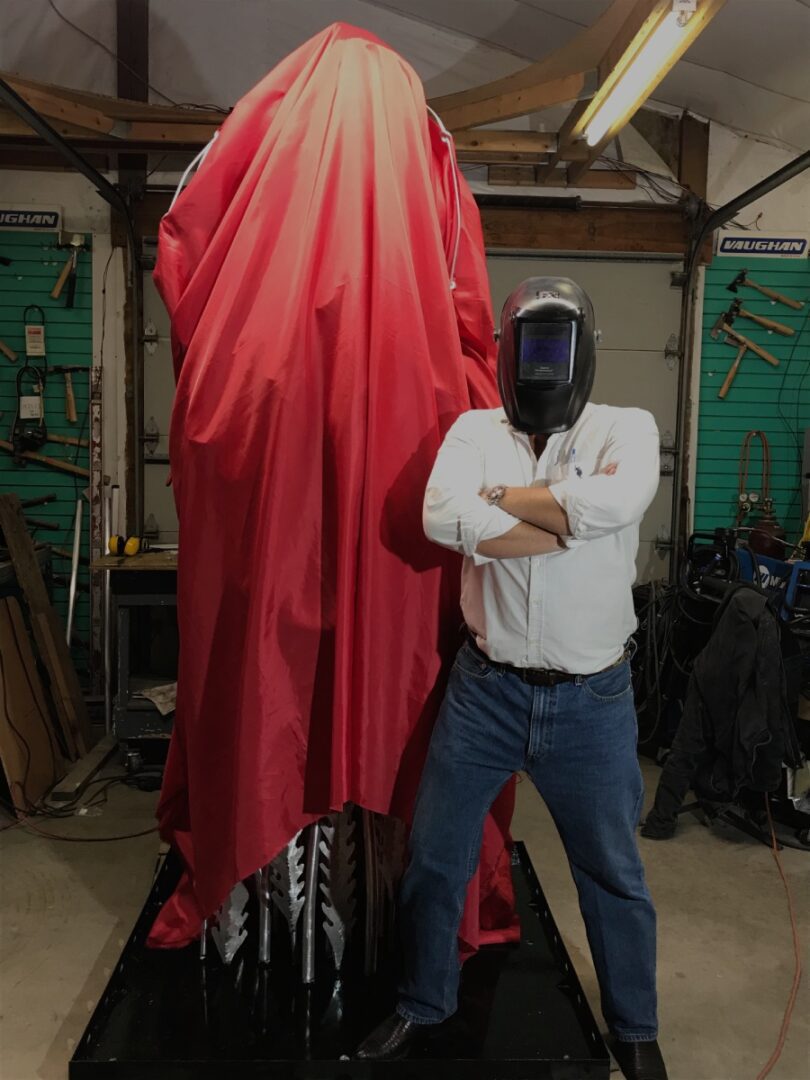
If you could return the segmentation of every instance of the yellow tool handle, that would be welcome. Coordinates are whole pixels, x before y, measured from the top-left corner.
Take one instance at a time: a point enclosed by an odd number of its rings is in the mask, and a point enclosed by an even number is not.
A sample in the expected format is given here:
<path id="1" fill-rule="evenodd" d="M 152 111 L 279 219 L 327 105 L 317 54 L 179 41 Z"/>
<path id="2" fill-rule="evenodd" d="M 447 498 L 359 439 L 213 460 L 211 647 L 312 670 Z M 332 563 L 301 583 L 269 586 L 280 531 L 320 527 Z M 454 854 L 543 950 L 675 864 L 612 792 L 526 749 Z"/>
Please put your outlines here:
<path id="1" fill-rule="evenodd" d="M 10 362 L 17 362 L 18 358 L 18 354 L 9 346 L 0 339 L 0 351 Z"/>
<path id="2" fill-rule="evenodd" d="M 780 302 L 796 310 L 801 310 L 805 302 L 796 300 L 769 288 L 756 283 L 749 278 L 747 278 L 745 283 L 770 299 Z"/>
<path id="3" fill-rule="evenodd" d="M 748 347 L 746 344 L 741 344 L 734 362 L 728 372 L 721 388 L 718 393 L 719 399 L 725 399 L 737 374 L 743 357 Z"/>
<path id="4" fill-rule="evenodd" d="M 742 308 L 740 308 L 739 315 L 754 322 L 763 327 L 786 336 L 793 336 L 795 333 L 794 329 L 786 325 L 759 315 Z"/>
<path id="5" fill-rule="evenodd" d="M 78 418 L 71 374 L 65 370 L 64 374 L 65 384 L 65 415 L 67 420 L 71 423 L 76 423 Z"/>
<path id="6" fill-rule="evenodd" d="M 52 299 L 58 299 L 73 267 L 73 257 L 72 254 L 65 264 L 50 294 Z"/>
<path id="7" fill-rule="evenodd" d="M 727 324 L 723 324 L 722 328 L 738 346 L 743 344 L 754 353 L 774 366 L 779 366 L 779 361 L 774 356 L 751 340 L 735 331 Z"/>

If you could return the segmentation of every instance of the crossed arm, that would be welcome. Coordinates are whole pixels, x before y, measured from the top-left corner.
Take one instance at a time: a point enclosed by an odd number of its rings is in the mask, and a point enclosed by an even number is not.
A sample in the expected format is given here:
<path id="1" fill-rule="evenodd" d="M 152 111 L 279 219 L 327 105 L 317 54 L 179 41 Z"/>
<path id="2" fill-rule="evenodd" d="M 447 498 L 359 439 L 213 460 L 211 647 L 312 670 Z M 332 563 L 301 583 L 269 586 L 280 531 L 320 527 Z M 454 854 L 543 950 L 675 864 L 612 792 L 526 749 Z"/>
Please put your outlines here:
<path id="1" fill-rule="evenodd" d="M 653 497 L 658 483 L 658 434 L 651 416 L 638 414 L 647 420 L 637 420 L 630 433 L 618 431 L 604 448 L 600 471 L 594 476 L 568 479 L 547 487 L 507 487 L 499 506 L 492 506 L 482 497 L 484 466 L 482 450 L 468 434 L 463 418 L 451 429 L 439 453 L 426 490 L 423 515 L 425 532 L 432 541 L 471 556 L 476 563 L 552 553 L 566 549 L 566 539 L 589 540 L 614 532 L 640 519 Z"/>

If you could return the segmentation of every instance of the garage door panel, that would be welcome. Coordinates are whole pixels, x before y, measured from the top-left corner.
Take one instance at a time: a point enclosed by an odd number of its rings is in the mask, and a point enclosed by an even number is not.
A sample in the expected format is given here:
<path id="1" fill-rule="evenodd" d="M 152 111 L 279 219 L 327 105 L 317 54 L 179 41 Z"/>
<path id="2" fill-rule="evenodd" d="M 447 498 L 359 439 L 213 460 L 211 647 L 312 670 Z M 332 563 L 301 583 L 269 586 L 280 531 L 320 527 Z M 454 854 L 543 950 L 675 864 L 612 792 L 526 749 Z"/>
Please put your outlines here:
<path id="1" fill-rule="evenodd" d="M 609 350 L 638 350 L 662 352 L 669 336 L 678 333 L 681 303 L 681 291 L 671 287 L 671 273 L 682 264 L 662 261 L 638 263 L 603 260 L 556 260 L 490 255 L 488 261 L 494 311 L 497 318 L 505 300 L 514 287 L 527 277 L 551 275 L 568 277 L 580 284 L 588 293 L 594 305 L 597 327 L 602 331 L 602 346 Z"/>
<path id="2" fill-rule="evenodd" d="M 165 485 L 170 471 L 167 465 L 153 463 L 144 469 L 144 491 L 146 512 L 153 515 L 158 524 L 159 531 L 158 542 L 164 544 L 176 544 L 178 537 L 178 521 L 172 488 Z"/>
<path id="3" fill-rule="evenodd" d="M 143 297 L 144 319 L 145 323 L 151 321 L 156 328 L 158 336 L 168 340 L 170 336 L 170 321 L 168 313 L 158 292 L 151 273 L 144 273 L 143 278 Z"/>
<path id="4" fill-rule="evenodd" d="M 592 401 L 622 407 L 632 406 L 646 409 L 654 414 L 661 434 L 668 430 L 674 435 L 677 411 L 677 368 L 668 368 L 661 352 L 635 352 L 611 351 L 599 349 Z"/>

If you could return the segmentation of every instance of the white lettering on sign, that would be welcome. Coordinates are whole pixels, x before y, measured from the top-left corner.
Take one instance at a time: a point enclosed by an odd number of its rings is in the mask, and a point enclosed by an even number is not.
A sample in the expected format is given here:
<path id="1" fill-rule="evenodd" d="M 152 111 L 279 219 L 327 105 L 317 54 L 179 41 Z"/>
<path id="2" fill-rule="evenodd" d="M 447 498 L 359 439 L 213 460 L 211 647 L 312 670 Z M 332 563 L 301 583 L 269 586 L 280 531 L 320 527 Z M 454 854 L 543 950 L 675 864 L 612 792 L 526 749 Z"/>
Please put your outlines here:
<path id="1" fill-rule="evenodd" d="M 717 255 L 733 255 L 772 256 L 794 258 L 804 258 L 808 251 L 808 237 L 801 235 L 766 235 L 724 231 L 720 233 L 717 248 Z"/>
<path id="2" fill-rule="evenodd" d="M 9 228 L 40 229 L 53 230 L 58 228 L 60 216 L 59 211 L 44 210 L 0 209 L 0 228 Z"/>

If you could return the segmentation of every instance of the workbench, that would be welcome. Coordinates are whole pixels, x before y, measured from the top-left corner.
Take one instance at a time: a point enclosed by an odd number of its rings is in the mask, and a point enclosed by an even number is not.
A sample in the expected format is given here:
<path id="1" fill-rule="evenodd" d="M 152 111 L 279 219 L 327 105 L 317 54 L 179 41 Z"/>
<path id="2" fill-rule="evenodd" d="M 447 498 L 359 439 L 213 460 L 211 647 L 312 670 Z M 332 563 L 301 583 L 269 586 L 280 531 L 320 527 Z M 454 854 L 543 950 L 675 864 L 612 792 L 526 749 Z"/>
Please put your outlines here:
<path id="1" fill-rule="evenodd" d="M 112 725 L 113 733 L 123 745 L 128 767 L 138 768 L 150 740 L 169 740 L 173 725 L 173 716 L 163 716 L 152 702 L 137 695 L 144 690 L 157 685 L 176 681 L 176 658 L 173 672 L 162 666 L 160 671 L 151 670 L 148 654 L 152 636 L 152 627 L 138 637 L 132 635 L 132 620 L 149 609 L 163 609 L 162 631 L 170 641 L 169 647 L 160 649 L 161 659 L 176 650 L 176 613 L 168 617 L 168 609 L 176 609 L 177 550 L 159 550 L 132 556 L 105 556 L 93 561 L 92 570 L 109 573 L 112 625 L 116 627 L 117 638 Z M 147 619 L 140 617 L 140 623 L 145 626 Z"/>

